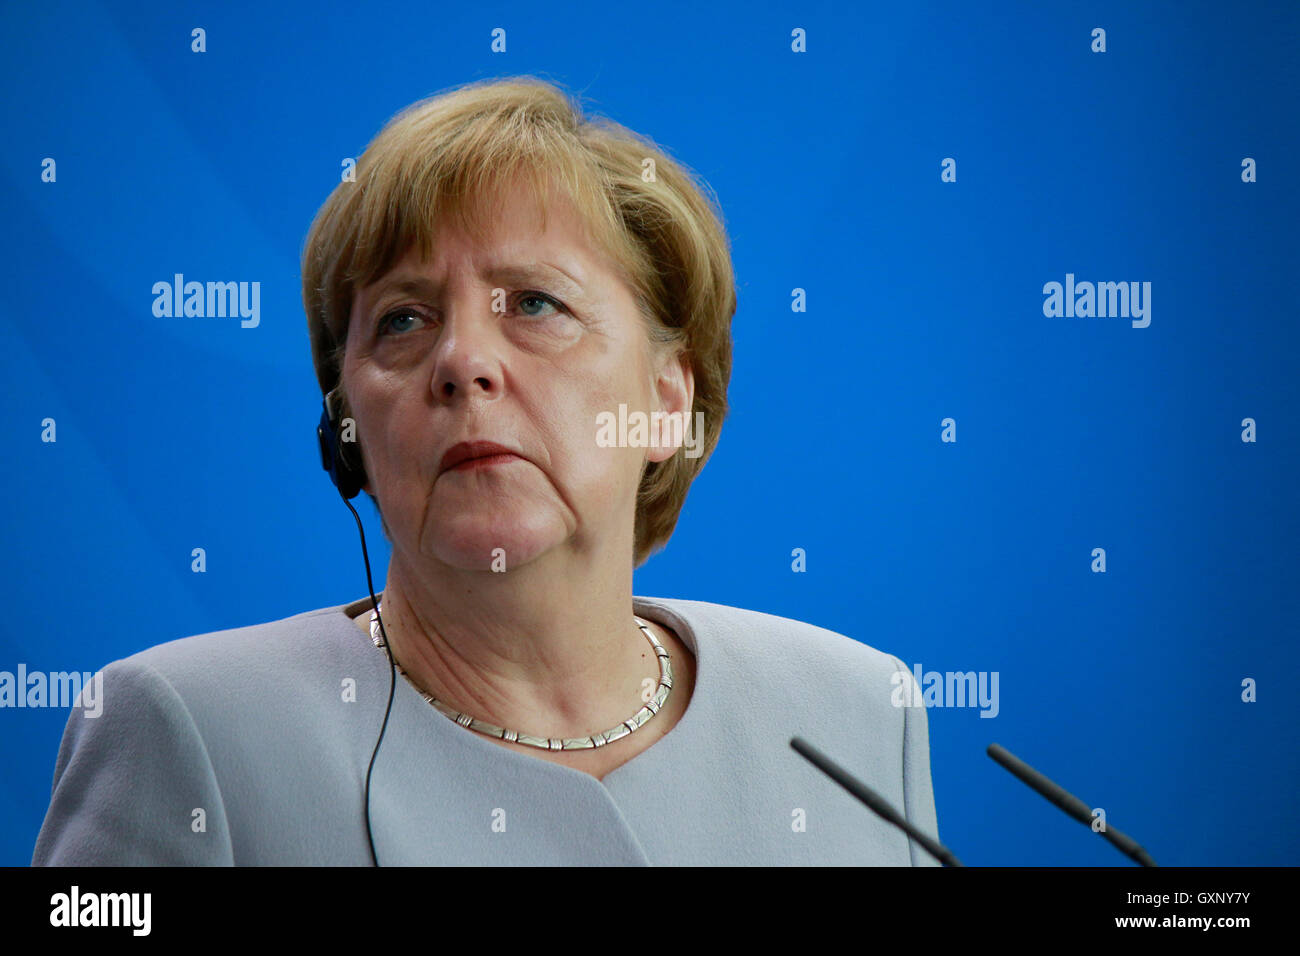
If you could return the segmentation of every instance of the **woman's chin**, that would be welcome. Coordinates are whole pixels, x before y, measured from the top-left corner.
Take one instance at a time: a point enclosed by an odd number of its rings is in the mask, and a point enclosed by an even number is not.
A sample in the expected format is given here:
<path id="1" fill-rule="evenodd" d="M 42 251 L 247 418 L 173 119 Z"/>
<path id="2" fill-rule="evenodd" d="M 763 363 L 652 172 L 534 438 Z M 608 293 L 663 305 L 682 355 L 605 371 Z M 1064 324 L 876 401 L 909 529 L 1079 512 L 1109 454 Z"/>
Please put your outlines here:
<path id="1" fill-rule="evenodd" d="M 502 520 L 469 522 L 452 520 L 450 526 L 430 528 L 426 537 L 426 550 L 443 563 L 459 569 L 505 572 L 528 563 L 562 542 L 565 532 L 562 527 L 530 526 L 521 521 Z"/>

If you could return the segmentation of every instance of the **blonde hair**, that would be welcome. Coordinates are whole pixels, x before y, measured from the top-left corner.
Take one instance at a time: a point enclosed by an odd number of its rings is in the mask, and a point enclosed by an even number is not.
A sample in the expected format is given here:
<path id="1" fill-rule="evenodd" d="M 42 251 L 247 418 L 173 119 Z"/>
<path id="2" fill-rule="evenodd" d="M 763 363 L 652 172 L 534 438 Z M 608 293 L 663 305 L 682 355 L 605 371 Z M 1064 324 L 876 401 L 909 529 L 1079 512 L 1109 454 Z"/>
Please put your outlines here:
<path id="1" fill-rule="evenodd" d="M 694 376 L 694 401 L 688 421 L 704 413 L 699 457 L 689 458 L 680 450 L 665 461 L 647 463 L 638 488 L 633 565 L 640 565 L 670 538 L 691 483 L 715 448 L 726 412 L 732 356 L 730 323 L 736 308 L 735 280 L 721 213 L 690 171 L 644 137 L 604 117 L 584 117 L 580 104 L 554 85 L 532 76 L 476 81 L 417 102 L 392 117 L 357 162 L 354 182 L 340 182 L 320 209 L 308 233 L 302 259 L 303 296 L 317 378 L 324 394 L 339 386 L 354 292 L 383 276 L 413 247 L 429 258 L 437 225 L 445 219 L 481 242 L 498 190 L 521 174 L 546 218 L 552 188 L 558 187 L 576 207 L 590 243 L 616 262 L 643 315 L 649 342 L 687 356 Z M 339 389 L 343 416 L 349 414 L 344 389 Z"/>

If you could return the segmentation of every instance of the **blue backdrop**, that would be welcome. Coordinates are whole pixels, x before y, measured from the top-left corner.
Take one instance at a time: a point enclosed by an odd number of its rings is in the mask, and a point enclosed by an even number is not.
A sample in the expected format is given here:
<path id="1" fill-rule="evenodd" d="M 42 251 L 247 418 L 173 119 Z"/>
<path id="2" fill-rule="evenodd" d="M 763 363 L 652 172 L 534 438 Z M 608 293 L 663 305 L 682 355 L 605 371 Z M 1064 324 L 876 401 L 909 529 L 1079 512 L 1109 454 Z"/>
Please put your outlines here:
<path id="1" fill-rule="evenodd" d="M 537 74 L 582 95 L 585 105 L 657 140 L 716 190 L 733 245 L 739 292 L 731 414 L 669 546 L 636 573 L 636 594 L 710 600 L 809 621 L 893 653 L 923 671 L 998 674 L 999 706 L 930 708 L 932 768 L 941 838 L 970 865 L 1123 865 L 1120 855 L 997 767 L 983 751 L 996 740 L 1078 794 L 1167 865 L 1292 864 L 1297 851 L 1297 667 L 1297 347 L 1295 310 L 1300 6 L 1293 3 L 691 4 L 237 4 L 10 2 L 0 12 L 4 198 L 3 494 L 6 504 L 0 670 L 89 671 L 158 642 L 351 601 L 366 593 L 355 524 L 317 464 L 314 430 L 320 407 L 301 305 L 298 258 L 309 222 L 341 174 L 393 112 L 424 96 L 479 77 Z M 27 864 L 46 806 L 66 709 L 0 709 L 0 864 Z M 154 317 L 152 285 L 175 276 L 261 283 L 260 321 Z M 1045 285 L 1132 282 L 1146 316 L 1047 315 Z M 372 505 L 363 509 L 380 587 L 388 554 Z M 207 572 L 191 571 L 193 548 L 206 549 Z M 192 51 L 192 29 L 205 30 L 206 52 Z M 490 49 L 496 27 L 506 30 L 506 52 Z"/>

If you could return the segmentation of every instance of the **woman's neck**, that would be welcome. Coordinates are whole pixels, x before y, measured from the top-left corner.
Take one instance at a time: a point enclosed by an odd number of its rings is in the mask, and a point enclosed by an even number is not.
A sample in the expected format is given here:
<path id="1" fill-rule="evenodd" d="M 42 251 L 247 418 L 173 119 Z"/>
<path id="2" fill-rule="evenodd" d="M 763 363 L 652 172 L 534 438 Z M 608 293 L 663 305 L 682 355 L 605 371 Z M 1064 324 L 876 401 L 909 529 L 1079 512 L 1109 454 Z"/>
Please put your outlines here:
<path id="1" fill-rule="evenodd" d="M 538 736 L 576 738 L 617 725 L 641 706 L 644 687 L 658 684 L 660 668 L 652 648 L 634 622 L 631 599 L 631 569 L 558 567 L 567 557 L 555 553 L 504 573 L 439 568 L 439 574 L 413 572 L 395 551 L 382 601 L 383 624 L 396 660 L 419 687 L 454 708 L 494 724 Z"/>

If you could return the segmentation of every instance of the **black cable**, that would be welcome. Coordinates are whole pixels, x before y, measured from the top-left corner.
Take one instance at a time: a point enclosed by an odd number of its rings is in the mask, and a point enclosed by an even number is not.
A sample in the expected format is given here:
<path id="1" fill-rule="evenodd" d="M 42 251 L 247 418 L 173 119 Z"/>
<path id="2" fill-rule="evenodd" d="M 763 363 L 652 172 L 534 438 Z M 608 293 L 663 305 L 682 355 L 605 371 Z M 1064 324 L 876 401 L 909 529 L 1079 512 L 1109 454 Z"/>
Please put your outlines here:
<path id="1" fill-rule="evenodd" d="M 344 498 L 345 503 L 356 521 L 363 551 L 368 588 L 383 640 L 384 648 L 390 664 L 390 689 L 384 717 L 380 732 L 370 759 L 365 782 L 365 804 L 367 835 L 372 860 L 375 866 L 379 866 L 374 844 L 370 818 L 370 787 L 371 775 L 376 757 L 386 731 L 395 691 L 395 664 L 378 605 L 378 601 L 374 592 L 372 574 L 366 546 L 363 524 L 357 512 L 348 499 Z"/>

